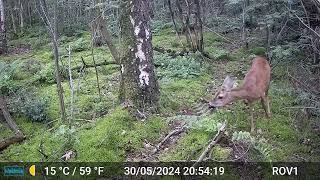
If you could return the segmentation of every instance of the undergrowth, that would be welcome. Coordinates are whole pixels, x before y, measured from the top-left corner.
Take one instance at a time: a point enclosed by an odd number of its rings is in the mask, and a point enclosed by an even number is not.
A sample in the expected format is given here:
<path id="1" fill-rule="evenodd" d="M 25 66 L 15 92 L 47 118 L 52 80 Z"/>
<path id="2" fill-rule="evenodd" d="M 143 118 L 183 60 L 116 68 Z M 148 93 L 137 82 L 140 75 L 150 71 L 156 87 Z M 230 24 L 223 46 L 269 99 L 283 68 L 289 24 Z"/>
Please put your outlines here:
<path id="1" fill-rule="evenodd" d="M 246 50 L 242 48 L 232 51 L 222 48 L 227 42 L 213 33 L 205 33 L 205 40 L 206 49 L 216 60 L 205 61 L 197 54 L 174 58 L 164 54 L 154 54 L 156 70 L 161 92 L 159 114 L 151 117 L 145 121 L 138 121 L 132 118 L 126 110 L 121 108 L 118 101 L 119 72 L 110 66 L 98 67 L 101 95 L 98 94 L 97 84 L 94 69 L 88 69 L 82 74 L 75 72 L 73 76 L 75 85 L 74 122 L 72 129 L 75 139 L 72 149 L 78 154 L 70 161 L 124 161 L 127 155 L 132 153 L 141 152 L 144 142 L 158 143 L 160 137 L 169 132 L 168 121 L 173 119 L 186 122 L 190 130 L 164 153 L 159 156 L 161 161 L 182 160 L 192 160 L 197 159 L 209 141 L 215 134 L 222 122 L 227 121 L 228 125 L 227 136 L 230 141 L 245 143 L 252 148 L 250 152 L 251 160 L 262 161 L 299 161 L 296 156 L 305 158 L 309 161 L 319 161 L 317 147 L 320 141 L 313 129 L 318 122 L 313 118 L 307 121 L 297 119 L 292 109 L 285 109 L 297 104 L 292 90 L 286 80 L 281 78 L 284 72 L 280 69 L 274 72 L 276 77 L 271 83 L 269 94 L 271 104 L 272 118 L 267 120 L 259 103 L 255 103 L 255 111 L 254 116 L 256 120 L 257 136 L 249 135 L 246 131 L 250 130 L 250 118 L 245 105 L 240 101 L 230 107 L 217 110 L 211 115 L 198 117 L 190 115 L 180 115 L 186 110 L 192 111 L 194 106 L 204 97 L 211 97 L 216 92 L 211 92 L 209 87 L 216 90 L 221 84 L 226 74 L 230 74 L 242 79 L 250 66 L 251 55 L 263 53 L 266 49 L 258 48 Z M 7 93 L 16 93 L 22 87 L 33 87 L 34 95 L 40 99 L 46 99 L 46 104 L 39 103 L 40 114 L 45 113 L 42 117 L 49 118 L 40 124 L 38 116 L 34 118 L 25 114 L 13 113 L 14 119 L 28 138 L 21 143 L 12 145 L 0 154 L 0 161 L 46 161 L 46 157 L 37 150 L 41 144 L 45 154 L 53 160 L 59 160 L 65 150 L 58 151 L 66 141 L 67 127 L 60 119 L 59 103 L 55 83 L 53 59 L 49 39 L 39 42 L 38 38 L 30 35 L 10 42 L 10 46 L 31 46 L 32 51 L 24 54 L 2 57 L 0 63 L 13 66 L 17 63 L 17 72 L 11 71 L 0 77 L 0 87 Z M 87 64 L 93 64 L 90 49 L 90 37 L 88 33 L 81 32 L 76 36 L 70 37 L 62 36 L 60 42 L 61 65 L 63 70 L 67 69 L 67 52 L 64 48 L 71 44 L 72 52 L 72 67 L 82 65 L 82 57 Z M 185 44 L 181 44 L 172 30 L 172 25 L 159 23 L 155 25 L 153 41 L 154 45 L 179 51 L 183 50 Z M 214 149 L 213 154 L 214 159 L 224 161 L 232 159 L 233 149 L 224 141 Z M 98 63 L 113 60 L 110 52 L 104 47 L 95 48 L 95 58 Z M 63 85 L 68 118 L 70 115 L 70 88 L 68 80 L 68 74 L 63 74 Z M 12 134 L 5 125 L 0 124 L 0 138 L 7 137 Z M 37 105 L 30 103 L 26 103 L 26 108 Z M 38 109 L 30 109 L 32 114 Z M 274 52 L 279 53 L 279 49 L 275 48 Z M 186 40 L 182 37 L 182 43 Z M 19 70 L 28 71 L 23 73 Z"/>

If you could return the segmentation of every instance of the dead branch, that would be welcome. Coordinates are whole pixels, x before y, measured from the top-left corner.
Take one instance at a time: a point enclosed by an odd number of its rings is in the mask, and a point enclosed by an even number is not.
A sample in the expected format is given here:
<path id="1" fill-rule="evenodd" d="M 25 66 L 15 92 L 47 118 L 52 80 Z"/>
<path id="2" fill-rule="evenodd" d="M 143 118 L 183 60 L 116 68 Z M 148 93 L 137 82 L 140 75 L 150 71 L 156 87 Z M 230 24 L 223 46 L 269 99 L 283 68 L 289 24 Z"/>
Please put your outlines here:
<path id="1" fill-rule="evenodd" d="M 214 33 L 228 42 L 234 45 L 234 41 L 229 39 L 230 38 L 228 38 L 224 36 L 219 33 L 216 32 L 212 29 L 206 26 L 204 26 L 208 31 L 209 29 L 209 31 Z"/>
<path id="2" fill-rule="evenodd" d="M 19 128 L 11 117 L 11 116 L 8 109 L 7 108 L 6 102 L 4 97 L 0 95 L 0 114 L 2 113 L 5 120 L 9 126 L 11 130 L 15 133 L 15 135 L 19 136 L 23 136 L 23 133 L 21 132 Z"/>
<path id="3" fill-rule="evenodd" d="M 154 45 L 153 50 L 161 53 L 167 53 L 173 58 L 177 57 L 178 56 L 184 56 L 188 54 L 190 52 L 183 50 L 185 51 L 177 51 L 170 49 L 166 49 L 162 47 L 159 47 L 155 46 Z"/>
<path id="4" fill-rule="evenodd" d="M 4 97 L 0 95 L 0 114 L 2 113 L 3 116 L 5 120 L 9 126 L 12 131 L 13 131 L 15 135 L 0 142 L 0 151 L 6 148 L 12 144 L 23 141 L 25 138 L 24 134 L 22 133 L 17 125 L 13 120 L 7 108 L 6 102 Z"/>
<path id="5" fill-rule="evenodd" d="M 104 62 L 95 64 L 97 65 L 91 64 L 83 64 L 82 66 L 74 67 L 70 70 L 78 70 L 78 71 L 85 68 L 92 68 L 100 66 L 109 65 L 117 65 L 117 63 L 113 61 L 109 61 Z"/>
<path id="6" fill-rule="evenodd" d="M 155 148 L 152 152 L 152 155 L 156 153 L 160 150 L 160 148 L 171 136 L 179 134 L 183 132 L 187 129 L 186 126 L 181 126 L 183 127 L 174 130 L 167 135 Z"/>
<path id="7" fill-rule="evenodd" d="M 211 141 L 207 147 L 203 152 L 196 162 L 197 163 L 194 163 L 193 167 L 197 167 L 198 164 L 204 160 L 204 159 L 210 151 L 214 146 L 220 139 L 222 135 L 222 133 L 223 135 L 227 126 L 227 122 L 225 121 L 219 129 L 217 133 Z"/>
<path id="8" fill-rule="evenodd" d="M 161 53 L 166 53 L 173 58 L 175 58 L 179 56 L 185 56 L 191 54 L 191 52 L 185 50 L 181 51 L 177 51 L 170 49 L 166 49 L 162 47 L 155 46 L 154 45 L 153 50 Z M 212 60 L 216 59 L 210 55 L 210 54 L 206 52 L 202 52 L 201 55 L 206 58 Z"/>
<path id="9" fill-rule="evenodd" d="M 291 14 L 293 14 L 304 26 L 312 32 L 319 38 L 320 38 L 320 34 L 313 29 L 309 26 L 296 14 L 289 10 Z"/>
<path id="10" fill-rule="evenodd" d="M 23 141 L 26 137 L 22 135 L 16 135 L 5 139 L 0 142 L 0 151 L 6 148 L 12 144 L 17 143 Z"/>

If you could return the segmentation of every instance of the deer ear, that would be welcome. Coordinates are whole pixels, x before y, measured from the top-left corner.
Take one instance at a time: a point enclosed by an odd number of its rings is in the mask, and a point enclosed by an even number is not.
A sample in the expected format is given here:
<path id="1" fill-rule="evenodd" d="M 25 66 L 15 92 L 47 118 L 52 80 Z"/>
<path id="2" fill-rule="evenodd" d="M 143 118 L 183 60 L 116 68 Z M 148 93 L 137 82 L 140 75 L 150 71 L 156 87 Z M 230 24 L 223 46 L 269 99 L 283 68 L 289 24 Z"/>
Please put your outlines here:
<path id="1" fill-rule="evenodd" d="M 233 88 L 236 81 L 235 78 L 229 77 L 231 76 L 226 76 L 225 81 L 224 79 L 223 85 L 222 85 L 224 89 L 228 91 L 232 89 Z"/>

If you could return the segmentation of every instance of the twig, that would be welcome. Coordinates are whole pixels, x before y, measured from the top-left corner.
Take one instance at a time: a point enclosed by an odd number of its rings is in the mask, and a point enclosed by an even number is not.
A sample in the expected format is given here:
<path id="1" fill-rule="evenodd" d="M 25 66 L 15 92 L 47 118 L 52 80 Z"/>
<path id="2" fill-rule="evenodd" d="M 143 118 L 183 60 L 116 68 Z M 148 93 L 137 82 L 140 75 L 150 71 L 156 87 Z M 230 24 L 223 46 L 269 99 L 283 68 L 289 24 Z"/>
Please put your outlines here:
<path id="1" fill-rule="evenodd" d="M 177 129 L 174 130 L 167 135 L 155 148 L 152 153 L 152 155 L 156 153 L 160 150 L 160 148 L 171 136 L 179 134 L 185 131 L 186 130 L 186 126 L 182 126 L 181 128 Z"/>
<path id="2" fill-rule="evenodd" d="M 234 44 L 234 41 L 230 40 L 229 38 L 225 37 L 222 35 L 216 32 L 212 29 L 206 26 L 204 26 L 206 29 L 214 33 L 222 38 L 228 42 L 232 44 Z"/>
<path id="3" fill-rule="evenodd" d="M 73 120 L 79 121 L 83 121 L 93 123 L 97 122 L 96 121 L 83 119 L 75 119 Z"/>
<path id="4" fill-rule="evenodd" d="M 74 67 L 70 70 L 81 70 L 85 68 L 89 68 L 101 66 L 108 65 L 113 65 L 111 64 L 116 65 L 117 65 L 117 63 L 113 61 L 109 61 L 109 62 L 107 61 L 105 62 L 95 64 L 97 65 L 87 64 L 83 64 L 82 66 L 78 67 Z"/>
<path id="5" fill-rule="evenodd" d="M 317 94 L 320 92 L 318 92 L 304 83 L 303 83 L 291 75 L 290 74 L 289 72 L 288 75 L 292 80 L 293 80 L 298 83 L 306 89 L 304 90 L 306 90 L 313 93 Z"/>
<path id="6" fill-rule="evenodd" d="M 303 21 L 298 15 L 289 10 L 291 14 L 292 13 L 304 26 L 310 30 L 317 36 L 319 37 L 317 38 L 320 38 L 320 34 L 313 29 L 304 22 Z"/>
<path id="7" fill-rule="evenodd" d="M 315 109 L 320 110 L 320 108 L 314 107 L 310 107 L 298 106 L 294 106 L 292 107 L 285 107 L 282 109 Z"/>
<path id="8" fill-rule="evenodd" d="M 71 113 L 69 120 L 69 129 L 71 129 L 73 116 L 74 106 L 73 108 L 74 104 L 74 89 L 72 76 L 71 65 L 71 47 L 69 44 L 68 53 L 68 67 L 69 75 L 69 79 L 71 94 L 70 101 L 71 105 L 70 109 Z"/>
<path id="9" fill-rule="evenodd" d="M 97 87 L 100 100 L 101 100 L 101 93 L 99 81 L 99 77 L 98 70 L 97 68 L 95 59 L 94 54 L 94 30 L 95 32 L 93 25 L 92 27 L 92 31 L 91 35 L 92 37 L 91 50 L 91 54 L 93 63 L 95 70 L 96 75 Z"/>
<path id="10" fill-rule="evenodd" d="M 207 147 L 201 155 L 196 162 L 196 163 L 193 164 L 193 167 L 197 167 L 200 162 L 202 162 L 207 155 L 214 146 L 220 139 L 222 135 L 222 133 L 223 135 L 227 126 L 227 122 L 225 121 L 220 128 L 217 133 L 211 141 Z"/>

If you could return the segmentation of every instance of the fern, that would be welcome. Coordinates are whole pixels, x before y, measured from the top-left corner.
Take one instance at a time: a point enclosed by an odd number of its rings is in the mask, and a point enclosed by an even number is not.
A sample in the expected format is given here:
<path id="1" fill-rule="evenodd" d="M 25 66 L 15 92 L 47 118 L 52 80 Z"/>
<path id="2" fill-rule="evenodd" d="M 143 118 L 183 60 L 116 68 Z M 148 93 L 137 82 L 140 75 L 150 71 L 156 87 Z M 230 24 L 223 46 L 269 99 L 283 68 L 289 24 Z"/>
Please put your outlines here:
<path id="1" fill-rule="evenodd" d="M 7 91 L 7 90 L 11 89 L 12 85 L 12 83 L 10 83 L 15 69 L 18 67 L 18 61 L 15 61 L 10 64 L 8 64 L 4 62 L 0 62 L 0 94 L 1 94 Z"/>
<path id="2" fill-rule="evenodd" d="M 245 132 L 239 131 L 241 132 L 234 132 L 232 136 L 232 141 L 234 141 L 243 142 L 252 145 L 253 149 L 257 151 L 262 155 L 265 160 L 270 161 L 271 161 L 271 157 L 270 153 L 272 149 L 272 148 L 267 142 L 264 138 L 258 138 L 251 136 L 249 132 Z"/>

